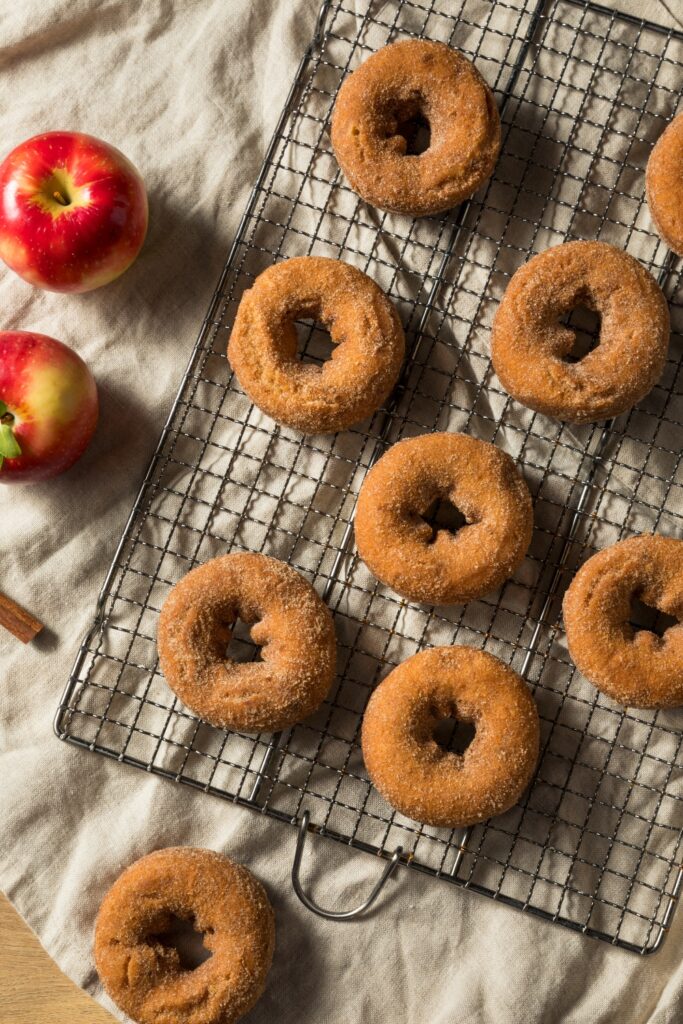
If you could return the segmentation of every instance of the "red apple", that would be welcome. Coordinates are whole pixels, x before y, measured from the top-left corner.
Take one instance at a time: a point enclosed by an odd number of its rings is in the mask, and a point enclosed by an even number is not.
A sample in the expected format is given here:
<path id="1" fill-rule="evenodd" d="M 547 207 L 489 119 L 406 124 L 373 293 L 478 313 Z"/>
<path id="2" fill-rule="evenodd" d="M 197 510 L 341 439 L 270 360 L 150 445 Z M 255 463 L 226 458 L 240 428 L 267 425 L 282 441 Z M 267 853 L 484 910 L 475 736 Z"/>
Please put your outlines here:
<path id="1" fill-rule="evenodd" d="M 95 429 L 98 416 L 98 399 L 95 381 L 85 362 L 71 349 L 59 341 L 45 335 L 20 331 L 0 332 L 0 484 L 37 480 L 57 475 L 71 466 L 85 450 Z"/>
<path id="2" fill-rule="evenodd" d="M 93 137 L 75 132 L 49 132 L 29 139 L 13 150 L 0 166 L 0 258 L 25 280 L 41 288 L 61 292 L 84 292 L 108 283 L 124 272 L 135 259 L 144 241 L 148 220 L 147 198 L 142 178 L 129 160 L 115 148 Z"/>

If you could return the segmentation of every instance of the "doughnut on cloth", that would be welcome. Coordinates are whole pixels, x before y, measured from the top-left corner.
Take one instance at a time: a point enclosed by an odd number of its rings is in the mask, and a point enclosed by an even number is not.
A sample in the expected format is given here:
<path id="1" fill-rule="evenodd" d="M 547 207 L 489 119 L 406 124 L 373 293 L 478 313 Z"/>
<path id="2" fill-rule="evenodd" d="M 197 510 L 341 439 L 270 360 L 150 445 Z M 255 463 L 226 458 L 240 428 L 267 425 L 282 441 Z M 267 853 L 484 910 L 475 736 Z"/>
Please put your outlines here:
<path id="1" fill-rule="evenodd" d="M 97 919 L 94 948 L 95 960 L 100 977 L 116 1002 L 141 1024 L 232 1024 L 252 1007 L 262 993 L 273 954 L 275 935 L 273 912 L 263 887 L 246 868 L 209 849 L 167 848 L 149 854 L 128 867 L 104 897 Z M 193 970 L 183 968 L 178 951 L 172 944 L 160 941 L 176 919 L 190 921 L 203 936 L 203 945 L 213 955 Z"/>

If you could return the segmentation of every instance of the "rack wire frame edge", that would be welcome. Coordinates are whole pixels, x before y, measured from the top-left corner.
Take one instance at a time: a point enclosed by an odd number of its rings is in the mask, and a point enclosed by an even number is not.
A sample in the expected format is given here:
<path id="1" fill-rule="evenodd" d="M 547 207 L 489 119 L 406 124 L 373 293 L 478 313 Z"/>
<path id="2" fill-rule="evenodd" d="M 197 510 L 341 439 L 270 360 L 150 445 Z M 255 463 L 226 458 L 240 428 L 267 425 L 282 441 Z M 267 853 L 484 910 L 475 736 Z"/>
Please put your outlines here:
<path id="1" fill-rule="evenodd" d="M 283 129 L 295 106 L 304 81 L 304 73 L 323 37 L 326 18 L 333 6 L 333 0 L 324 0 L 320 9 L 312 42 L 302 58 L 264 159 L 261 171 L 251 192 L 227 260 L 216 288 L 158 443 L 154 452 L 97 600 L 95 617 L 81 645 L 54 720 L 55 731 L 59 738 L 114 759 L 211 793 L 291 823 L 297 821 L 271 807 L 262 807 L 256 799 L 227 794 L 222 790 L 196 783 L 190 778 L 181 778 L 157 765 L 152 766 L 129 755 L 118 755 L 105 747 L 87 742 L 68 734 L 63 718 L 69 714 L 72 697 L 82 681 L 79 674 L 91 640 L 101 627 L 104 608 L 121 552 L 125 546 L 137 517 L 145 514 L 145 503 L 149 508 L 154 492 L 148 493 L 160 455 L 171 431 L 185 385 L 207 338 L 214 328 L 225 282 L 232 269 L 266 174 Z M 546 912 L 530 904 L 523 906 L 519 901 L 445 873 L 438 873 L 408 858 L 412 867 L 496 899 L 500 902 L 529 911 L 535 915 L 641 954 L 654 952 L 660 946 L 668 928 L 683 881 L 683 866 L 679 871 L 662 921 L 652 942 L 645 948 L 590 927 L 582 927 L 570 919 Z M 357 848 L 389 860 L 391 854 L 340 834 L 329 828 L 322 830 L 312 827 L 311 831 L 317 831 Z M 526 45 L 530 44 L 533 33 L 546 5 L 546 0 L 538 0 L 534 8 Z M 444 254 L 434 287 L 441 287 L 443 272 L 451 256 L 453 245 L 452 240 Z M 598 11 L 605 10 L 598 5 L 577 0 L 564 0 L 570 4 Z M 654 32 L 661 31 L 661 27 L 635 18 L 634 22 Z M 514 77 L 521 69 L 526 53 L 524 46 L 519 52 Z M 256 776 L 256 787 L 252 792 L 256 793 L 262 772 Z M 425 321 L 430 311 L 427 306 L 423 316 Z M 458 233 L 459 225 L 455 225 L 454 234 Z"/>

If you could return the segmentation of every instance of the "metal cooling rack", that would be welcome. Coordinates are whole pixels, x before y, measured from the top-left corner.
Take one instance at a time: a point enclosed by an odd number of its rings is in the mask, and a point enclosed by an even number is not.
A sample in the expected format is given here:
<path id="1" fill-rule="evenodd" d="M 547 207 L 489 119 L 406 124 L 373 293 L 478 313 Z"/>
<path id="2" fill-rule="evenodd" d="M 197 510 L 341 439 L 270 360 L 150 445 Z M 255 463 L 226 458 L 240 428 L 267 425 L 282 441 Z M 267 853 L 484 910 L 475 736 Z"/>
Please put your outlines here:
<path id="1" fill-rule="evenodd" d="M 682 713 L 626 711 L 601 696 L 576 673 L 568 657 L 560 617 L 560 596 L 582 559 L 625 536 L 651 530 L 678 535 L 683 523 L 683 474 L 679 363 L 683 307 L 678 270 L 652 230 L 643 199 L 644 169 L 652 144 L 676 109 L 683 57 L 683 36 L 576 0 L 529 3 L 522 0 L 329 0 L 322 7 L 314 40 L 303 58 L 175 401 L 108 574 L 57 714 L 57 734 L 68 741 L 291 822 L 302 822 L 295 877 L 308 828 L 389 860 L 398 845 L 409 866 L 642 954 L 661 945 L 682 880 Z M 671 301 L 674 330 L 669 361 L 660 383 L 640 406 L 613 424 L 571 429 L 511 402 L 490 371 L 488 344 L 492 316 L 511 274 L 534 253 L 570 238 L 604 239 L 633 253 L 660 279 Z M 519 807 L 463 834 L 424 827 L 393 812 L 368 783 L 357 741 L 362 713 L 371 688 L 395 665 L 424 646 L 457 642 L 488 649 L 523 673 L 535 693 L 542 721 L 542 756 L 535 781 Z M 156 615 L 171 586 L 196 564 L 232 549 L 263 551 L 290 562 L 314 582 L 335 614 L 339 648 L 338 682 L 318 714 L 277 738 L 220 732 L 198 721 L 176 701 L 156 668 Z M 410 604 L 376 582 L 354 554 L 351 524 L 357 491 L 370 464 L 396 439 L 437 429 L 465 431 L 501 446 L 517 460 L 535 498 L 536 529 L 528 557 L 513 579 L 488 599 L 445 610 Z M 224 352 L 240 294 L 274 260 L 308 253 L 346 259 L 366 271 L 393 297 L 407 331 L 409 354 L 391 406 L 361 426 L 333 437 L 305 437 L 275 425 L 250 404 L 233 380 Z M 372 51 L 405 35 L 444 40 L 470 56 L 495 90 L 502 110 L 503 150 L 493 178 L 469 203 L 443 218 L 413 220 L 382 213 L 361 203 L 341 178 L 329 144 L 329 116 L 341 79 Z M 325 358 L 327 338 L 311 324 L 301 326 L 302 359 Z M 249 658 L 254 648 L 243 630 L 230 653 Z"/>

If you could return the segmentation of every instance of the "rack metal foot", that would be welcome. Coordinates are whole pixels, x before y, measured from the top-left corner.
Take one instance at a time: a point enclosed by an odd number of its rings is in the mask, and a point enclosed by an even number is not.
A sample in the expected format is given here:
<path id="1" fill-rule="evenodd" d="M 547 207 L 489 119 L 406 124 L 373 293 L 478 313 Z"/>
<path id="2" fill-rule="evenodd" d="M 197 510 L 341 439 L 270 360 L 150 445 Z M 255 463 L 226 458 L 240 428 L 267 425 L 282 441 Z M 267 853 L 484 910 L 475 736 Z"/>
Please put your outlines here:
<path id="1" fill-rule="evenodd" d="M 358 917 L 372 906 L 399 863 L 402 847 L 397 847 L 366 900 L 356 907 L 346 911 L 333 911 L 322 908 L 309 897 L 303 890 L 300 878 L 300 869 L 304 846 L 309 826 L 310 816 L 308 811 L 304 811 L 300 820 L 296 848 L 292 870 L 292 883 L 297 896 L 306 907 L 318 916 L 333 920 L 348 920 Z"/>

